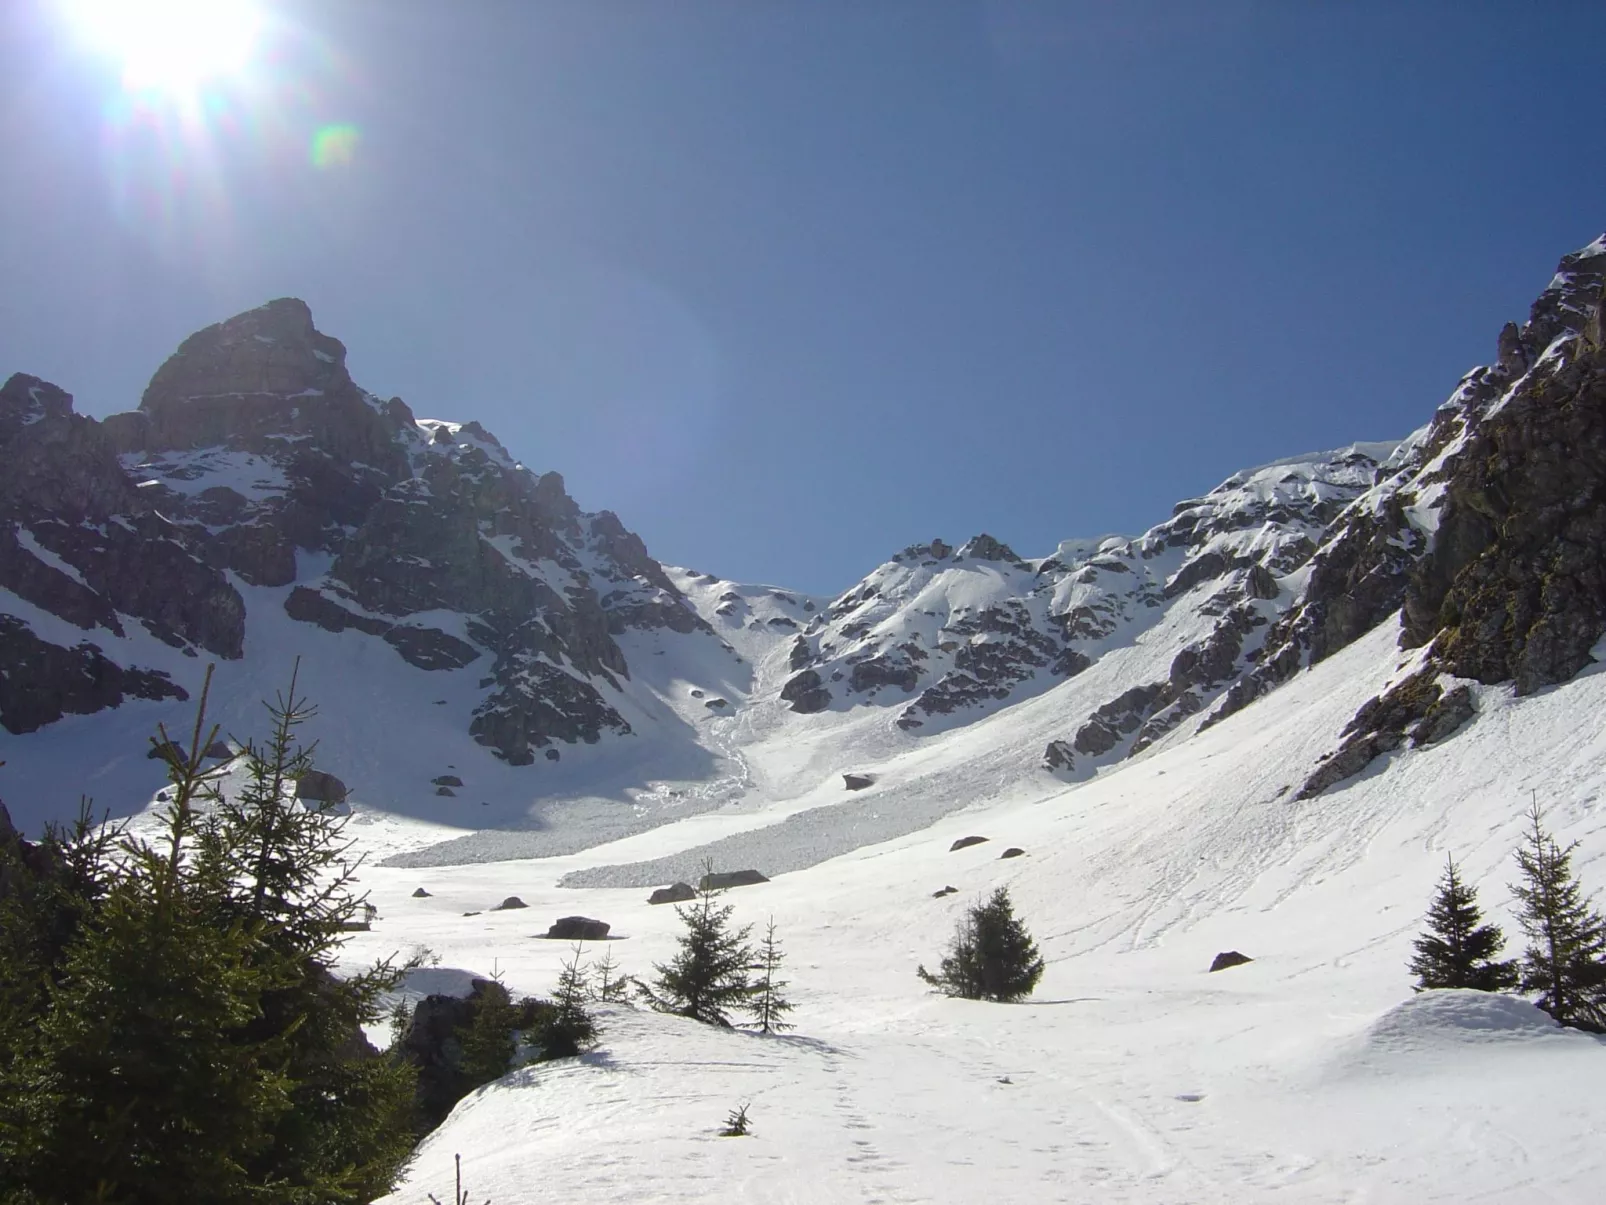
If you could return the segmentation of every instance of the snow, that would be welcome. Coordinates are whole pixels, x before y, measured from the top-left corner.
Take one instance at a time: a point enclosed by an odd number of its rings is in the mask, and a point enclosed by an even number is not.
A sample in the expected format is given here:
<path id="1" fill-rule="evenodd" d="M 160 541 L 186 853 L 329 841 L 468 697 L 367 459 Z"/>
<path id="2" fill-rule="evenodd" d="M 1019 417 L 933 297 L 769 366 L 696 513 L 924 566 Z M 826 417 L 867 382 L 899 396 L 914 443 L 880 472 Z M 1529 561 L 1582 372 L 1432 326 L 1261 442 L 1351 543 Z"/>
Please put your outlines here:
<path id="1" fill-rule="evenodd" d="M 774 881 L 730 893 L 740 923 L 777 920 L 800 1029 L 784 1038 L 725 1032 L 624 1007 L 602 1009 L 603 1044 L 584 1059 L 522 1068 L 468 1097 L 423 1147 L 393 1205 L 448 1191 L 458 1152 L 472 1197 L 509 1205 L 540 1201 L 1009 1202 L 1589 1202 L 1598 1198 L 1606 1043 L 1558 1028 L 1520 997 L 1411 992 L 1405 964 L 1446 851 L 1455 853 L 1489 913 L 1517 940 L 1506 884 L 1530 788 L 1537 788 L 1560 837 L 1583 841 L 1576 866 L 1596 886 L 1606 862 L 1606 815 L 1599 796 L 1606 732 L 1576 720 L 1606 707 L 1606 672 L 1519 700 L 1506 688 L 1478 687 L 1478 718 L 1443 745 L 1399 752 L 1328 795 L 1296 804 L 1290 794 L 1359 703 L 1409 666 L 1388 623 L 1227 721 L 1070 786 L 1015 767 L 1038 746 L 1077 680 L 881 761 L 861 722 L 839 716 L 797 717 L 821 728 L 812 754 L 735 717 L 721 719 L 752 783 L 729 803 L 598 846 L 540 859 L 363 869 L 380 918 L 347 947 L 351 963 L 422 944 L 442 956 L 435 982 L 452 991 L 496 965 L 516 992 L 549 992 L 569 947 L 534 939 L 555 917 L 580 912 L 614 924 L 613 957 L 638 976 L 669 954 L 678 925 L 673 908 L 647 906 L 643 884 L 564 888 L 562 881 L 624 882 L 597 868 L 645 864 L 724 842 L 721 865 L 764 868 Z M 1038 992 L 1019 1006 L 949 1001 L 925 993 L 912 970 L 936 959 L 962 908 L 1005 883 L 1049 962 Z M 899 835 L 853 838 L 874 813 L 904 815 Z M 715 1135 L 728 1112 L 750 1101 L 751 1137 Z M 837 772 L 875 772 L 876 786 L 846 798 Z M 1208 975 L 1213 954 L 1241 948 L 1254 962 Z M 484 911 L 509 893 L 531 905 L 521 912 Z M 971 832 L 991 840 L 950 854 L 952 839 Z M 1022 845 L 1025 858 L 997 860 L 1005 844 Z"/>
<path id="2" fill-rule="evenodd" d="M 36 558 L 67 577 L 79 585 L 89 588 L 80 571 L 58 555 L 39 543 L 30 530 L 19 526 L 14 529 L 15 538 L 20 545 Z"/>

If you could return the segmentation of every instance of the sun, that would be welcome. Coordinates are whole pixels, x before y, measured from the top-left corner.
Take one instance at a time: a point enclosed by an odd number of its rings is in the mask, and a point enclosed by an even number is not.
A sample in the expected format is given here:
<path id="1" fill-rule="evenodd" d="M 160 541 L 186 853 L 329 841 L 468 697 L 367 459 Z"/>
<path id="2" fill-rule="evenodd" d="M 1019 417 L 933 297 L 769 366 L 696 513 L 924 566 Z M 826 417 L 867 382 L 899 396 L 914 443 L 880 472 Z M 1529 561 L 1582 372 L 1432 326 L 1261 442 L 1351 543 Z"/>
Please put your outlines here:
<path id="1" fill-rule="evenodd" d="M 262 23 L 261 13 L 250 0 L 61 0 L 65 15 L 84 42 L 119 65 L 123 86 L 129 90 L 180 95 L 191 94 L 208 82 L 227 80 L 246 69 L 257 43 Z"/>

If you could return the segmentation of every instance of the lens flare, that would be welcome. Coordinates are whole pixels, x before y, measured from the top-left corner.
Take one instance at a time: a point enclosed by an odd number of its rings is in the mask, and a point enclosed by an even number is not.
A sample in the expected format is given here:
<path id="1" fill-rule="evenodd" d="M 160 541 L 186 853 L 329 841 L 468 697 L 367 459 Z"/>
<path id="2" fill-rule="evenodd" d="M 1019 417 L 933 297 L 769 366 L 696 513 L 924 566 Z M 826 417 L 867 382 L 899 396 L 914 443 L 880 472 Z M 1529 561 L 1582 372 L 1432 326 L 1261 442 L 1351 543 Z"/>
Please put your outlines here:
<path id="1" fill-rule="evenodd" d="M 211 80 L 230 78 L 247 68 L 263 25 L 261 15 L 249 0 L 62 0 L 64 14 L 87 46 L 117 63 L 126 90 L 189 94 Z"/>
<path id="2" fill-rule="evenodd" d="M 360 135 L 358 128 L 350 124 L 335 124 L 322 127 L 313 136 L 310 155 L 312 166 L 322 169 L 349 166 L 353 161 Z"/>

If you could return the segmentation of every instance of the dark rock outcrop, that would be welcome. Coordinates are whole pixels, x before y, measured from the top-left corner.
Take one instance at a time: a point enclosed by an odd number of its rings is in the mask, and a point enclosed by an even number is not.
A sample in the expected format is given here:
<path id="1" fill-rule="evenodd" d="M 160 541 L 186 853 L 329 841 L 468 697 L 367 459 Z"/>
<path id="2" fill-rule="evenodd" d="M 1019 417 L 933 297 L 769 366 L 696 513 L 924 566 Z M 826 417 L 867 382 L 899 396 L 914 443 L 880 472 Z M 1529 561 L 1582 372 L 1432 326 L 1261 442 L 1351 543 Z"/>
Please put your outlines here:
<path id="1" fill-rule="evenodd" d="M 1001 853 L 1000 860 L 1016 858 L 1025 855 L 1025 849 L 1018 847 L 1009 847 Z"/>
<path id="2" fill-rule="evenodd" d="M 857 791 L 865 789 L 873 785 L 877 778 L 870 774 L 847 773 L 843 775 L 845 789 L 849 791 Z"/>
<path id="3" fill-rule="evenodd" d="M 1209 968 L 1209 972 L 1215 972 L 1252 962 L 1251 958 L 1237 951 L 1233 950 L 1219 953 L 1214 958 Z"/>
<path id="4" fill-rule="evenodd" d="M 989 838 L 982 836 L 973 835 L 960 838 L 956 840 L 951 844 L 949 852 L 953 852 L 978 844 L 987 842 Z"/>
<path id="5" fill-rule="evenodd" d="M 491 909 L 491 911 L 514 910 L 527 908 L 529 906 L 517 896 L 510 896 L 505 898 L 502 902 Z"/>
<path id="6" fill-rule="evenodd" d="M 1042 759 L 1043 768 L 1052 771 L 1069 771 L 1074 769 L 1075 765 L 1074 749 L 1070 742 L 1058 739 L 1047 743 Z"/>
<path id="7" fill-rule="evenodd" d="M 800 714 L 811 714 L 825 710 L 831 702 L 830 690 L 824 685 L 817 670 L 807 669 L 791 678 L 783 687 L 780 693 L 781 699 L 790 704 L 790 709 Z"/>

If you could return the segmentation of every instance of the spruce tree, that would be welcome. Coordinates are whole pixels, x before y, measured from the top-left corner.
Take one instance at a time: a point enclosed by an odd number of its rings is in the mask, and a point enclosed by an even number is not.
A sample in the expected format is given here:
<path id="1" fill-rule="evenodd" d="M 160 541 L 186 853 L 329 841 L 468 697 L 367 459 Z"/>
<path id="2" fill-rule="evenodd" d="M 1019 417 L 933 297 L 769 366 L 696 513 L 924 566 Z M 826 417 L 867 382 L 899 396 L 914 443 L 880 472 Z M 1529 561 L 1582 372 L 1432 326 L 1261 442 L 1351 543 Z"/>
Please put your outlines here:
<path id="1" fill-rule="evenodd" d="M 610 950 L 605 949 L 603 957 L 591 966 L 588 982 L 589 998 L 600 1003 L 624 1003 L 627 997 L 628 978 L 619 974 L 619 966 L 615 961 Z"/>
<path id="2" fill-rule="evenodd" d="M 1495 961 L 1505 944 L 1504 935 L 1496 924 L 1482 925 L 1475 889 L 1462 881 L 1453 858 L 1447 858 L 1446 870 L 1427 915 L 1427 930 L 1415 941 L 1415 952 L 1408 969 L 1418 977 L 1415 991 L 1442 988 L 1467 988 L 1485 991 L 1497 991 L 1517 986 L 1516 961 Z"/>
<path id="3" fill-rule="evenodd" d="M 519 1012 L 498 973 L 493 971 L 491 979 L 474 981 L 470 1002 L 472 1009 L 470 1022 L 461 1039 L 460 1091 L 455 1094 L 454 1101 L 475 1088 L 500 1078 L 510 1070 L 517 1051 L 517 1032 Z"/>
<path id="4" fill-rule="evenodd" d="M 1536 1004 L 1562 1024 L 1599 1032 L 1606 1031 L 1606 923 L 1571 873 L 1570 858 L 1578 843 L 1561 848 L 1543 827 L 1537 801 L 1528 812 L 1531 825 L 1516 856 L 1524 881 L 1511 887 L 1521 906 L 1519 920 L 1529 942 L 1522 961 L 1520 987 L 1541 994 Z"/>
<path id="5" fill-rule="evenodd" d="M 668 964 L 654 964 L 657 977 L 652 985 L 637 985 L 642 998 L 655 1010 L 684 1016 L 712 1025 L 731 1027 L 730 1011 L 744 1007 L 754 991 L 750 976 L 755 960 L 749 941 L 751 926 L 731 929 L 732 906 L 716 904 L 721 893 L 705 886 L 694 903 L 675 908 L 686 929 L 678 939 L 679 951 Z"/>
<path id="6" fill-rule="evenodd" d="M 917 968 L 918 977 L 948 996 L 1004 1002 L 1020 999 L 1032 992 L 1044 971 L 1044 963 L 1026 929 L 1014 915 L 1006 887 L 1000 886 L 986 902 L 972 906 L 961 920 L 936 975 L 922 965 Z"/>
<path id="7" fill-rule="evenodd" d="M 794 1006 L 784 995 L 784 989 L 789 985 L 788 981 L 778 978 L 778 972 L 785 957 L 775 933 L 775 925 L 772 916 L 767 925 L 765 936 L 759 948 L 756 968 L 758 972 L 749 1006 L 750 1010 L 762 1033 L 780 1032 L 794 1027 L 783 1019 L 784 1015 L 792 1011 Z"/>
<path id="8" fill-rule="evenodd" d="M 336 829 L 298 845 L 283 826 L 301 832 L 293 815 L 271 833 L 252 809 L 221 798 L 202 764 L 217 731 L 205 727 L 205 687 L 186 753 L 162 729 L 153 743 L 165 753 L 172 784 L 158 841 L 148 842 L 106 831 L 57 840 L 73 899 L 53 920 L 67 936 L 32 942 L 39 961 L 26 1041 L 0 1056 L 0 1159 L 22 1199 L 39 1204 L 110 1199 L 135 1205 L 184 1200 L 296 1204 L 369 1200 L 390 1190 L 410 1152 L 413 1071 L 397 1060 L 378 1055 L 361 1040 L 360 1023 L 377 1018 L 380 995 L 398 974 L 385 966 L 345 981 L 332 975 L 341 919 L 355 907 L 330 850 Z M 256 874 L 264 849 L 279 869 Z M 280 774 L 279 793 L 265 807 L 286 799 L 291 786 Z"/>
<path id="9" fill-rule="evenodd" d="M 544 1058 L 572 1058 L 591 1046 L 597 1037 L 597 1027 L 586 1007 L 587 986 L 585 973 L 580 966 L 581 948 L 576 946 L 569 960 L 563 965 L 553 999 L 553 1008 L 541 1033 Z"/>

